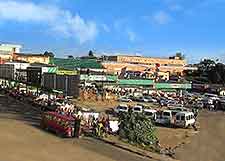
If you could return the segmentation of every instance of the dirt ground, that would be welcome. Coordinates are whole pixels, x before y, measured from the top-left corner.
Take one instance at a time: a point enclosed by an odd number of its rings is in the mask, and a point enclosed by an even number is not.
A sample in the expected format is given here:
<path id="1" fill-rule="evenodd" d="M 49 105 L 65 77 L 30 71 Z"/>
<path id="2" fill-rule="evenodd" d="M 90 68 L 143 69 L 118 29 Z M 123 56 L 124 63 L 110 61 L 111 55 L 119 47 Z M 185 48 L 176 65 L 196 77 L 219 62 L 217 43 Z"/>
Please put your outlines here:
<path id="1" fill-rule="evenodd" d="M 105 144 L 95 140 L 92 141 L 83 139 L 63 139 L 59 138 L 53 134 L 39 129 L 37 125 L 40 119 L 40 113 L 31 106 L 16 101 L 12 98 L 8 99 L 7 97 L 0 95 L 0 147 L 4 147 L 0 151 L 0 160 L 5 160 L 22 161 L 26 160 L 33 161 L 47 161 L 51 160 L 58 161 L 83 160 L 81 161 L 89 160 L 108 161 L 112 160 L 121 161 L 143 161 L 148 159 L 137 156 Z M 185 142 L 187 144 L 182 145 L 176 149 L 176 158 L 182 161 L 225 161 L 225 150 L 224 146 L 225 140 L 225 114 L 222 112 L 211 112 L 203 111 L 200 115 L 199 119 L 200 125 L 200 132 L 196 134 L 192 129 L 176 129 L 160 127 L 157 127 L 157 134 L 161 141 L 161 144 L 166 147 L 174 147 L 178 144 Z M 106 106 L 103 104 L 100 109 Z"/>
<path id="2" fill-rule="evenodd" d="M 112 100 L 108 101 L 110 100 L 100 101 L 102 100 L 97 101 L 93 100 L 74 100 L 73 102 L 79 107 L 90 108 L 95 110 L 99 112 L 103 112 L 103 111 L 111 109 L 109 108 L 114 108 L 116 107 L 120 104 L 126 104 L 132 106 L 139 104 L 144 104 L 142 105 L 148 106 L 152 108 L 156 108 L 159 106 L 152 103 L 147 103 L 131 102 L 120 102 Z"/>
<path id="3" fill-rule="evenodd" d="M 160 140 L 160 144 L 164 147 L 169 147 L 173 148 L 180 144 L 184 143 L 185 142 L 189 142 L 189 141 L 194 134 L 196 133 L 192 128 L 188 129 L 177 128 L 177 129 L 172 128 L 160 127 L 157 126 L 156 128 L 157 136 L 158 136 Z M 92 100 L 92 101 L 85 100 L 79 101 L 80 100 L 75 100 L 75 102 L 78 106 L 83 107 L 90 108 L 94 109 L 98 111 L 104 111 L 117 106 L 120 104 L 125 104 L 134 105 L 138 104 L 138 102 L 134 102 L 128 103 L 125 102 L 123 103 L 116 101 L 96 101 Z M 158 106 L 151 103 L 141 103 L 156 109 L 157 107 Z"/>
<path id="4" fill-rule="evenodd" d="M 176 154 L 177 158 L 183 161 L 224 161 L 225 159 L 225 134 L 224 136 L 225 128 L 225 113 L 223 112 L 209 112 L 205 111 L 200 114 L 199 121 L 201 126 L 200 131 L 197 135 L 193 136 L 193 137 L 189 143 L 184 145 L 176 150 Z"/>
<path id="5" fill-rule="evenodd" d="M 63 139 L 58 137 L 54 134 L 43 130 L 39 128 L 40 114 L 38 110 L 31 106 L 23 103 L 24 102 L 19 102 L 12 98 L 8 98 L 0 94 L 0 148 L 1 146 L 0 155 L 0 160 L 5 161 L 73 161 L 91 161 L 89 160 L 96 161 L 146 161 L 150 159 L 141 157 L 132 153 L 116 148 L 110 145 L 106 144 L 94 139 L 88 139 L 88 140 L 84 138 L 78 139 L 73 138 L 69 139 Z"/>
<path id="6" fill-rule="evenodd" d="M 178 128 L 174 129 L 176 128 L 157 127 L 156 128 L 156 133 L 160 141 L 161 146 L 165 148 L 169 148 L 169 147 L 173 148 L 173 149 L 182 144 L 184 144 L 190 142 L 192 138 L 196 133 L 193 128 L 187 129 Z"/>

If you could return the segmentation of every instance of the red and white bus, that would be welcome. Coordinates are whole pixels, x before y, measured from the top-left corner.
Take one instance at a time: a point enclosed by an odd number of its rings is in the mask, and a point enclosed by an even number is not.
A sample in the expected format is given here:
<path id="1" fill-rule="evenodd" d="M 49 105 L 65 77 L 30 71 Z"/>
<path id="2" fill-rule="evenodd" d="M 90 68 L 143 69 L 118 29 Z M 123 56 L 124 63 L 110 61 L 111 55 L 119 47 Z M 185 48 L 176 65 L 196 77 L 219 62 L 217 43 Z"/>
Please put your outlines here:
<path id="1" fill-rule="evenodd" d="M 74 135 L 74 129 L 75 119 L 73 117 L 65 115 L 60 114 L 56 112 L 44 112 L 42 115 L 41 124 L 41 128 L 53 131 L 58 135 L 62 137 L 73 137 Z"/>

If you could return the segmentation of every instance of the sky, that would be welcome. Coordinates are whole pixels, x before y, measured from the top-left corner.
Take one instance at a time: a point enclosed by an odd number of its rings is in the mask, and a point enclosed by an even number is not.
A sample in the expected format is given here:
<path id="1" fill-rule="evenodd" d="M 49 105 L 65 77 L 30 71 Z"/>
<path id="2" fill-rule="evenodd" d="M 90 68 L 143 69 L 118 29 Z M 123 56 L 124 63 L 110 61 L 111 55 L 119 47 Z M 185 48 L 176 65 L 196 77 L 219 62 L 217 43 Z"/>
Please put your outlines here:
<path id="1" fill-rule="evenodd" d="M 97 53 L 113 54 L 117 53 L 138 55 L 154 57 L 166 57 L 174 55 L 177 52 L 182 52 L 189 63 L 194 63 L 203 58 L 218 58 L 225 63 L 225 23 L 224 19 L 225 15 L 225 0 L 121 0 L 40 0 L 0 0 L 0 43 L 11 43 L 23 45 L 23 51 L 28 52 L 41 53 L 45 51 L 52 51 L 59 57 L 65 57 L 69 55 L 79 56 L 87 54 L 90 49 Z"/>

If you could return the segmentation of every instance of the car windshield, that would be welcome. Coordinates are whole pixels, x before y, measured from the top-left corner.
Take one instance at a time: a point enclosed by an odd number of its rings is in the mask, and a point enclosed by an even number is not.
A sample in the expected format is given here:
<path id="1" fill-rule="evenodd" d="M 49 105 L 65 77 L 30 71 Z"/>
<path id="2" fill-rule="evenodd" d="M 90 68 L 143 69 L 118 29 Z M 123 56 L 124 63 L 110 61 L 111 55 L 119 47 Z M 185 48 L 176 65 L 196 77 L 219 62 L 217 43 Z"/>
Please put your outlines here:
<path id="1" fill-rule="evenodd" d="M 140 111 L 142 110 L 138 107 L 134 107 L 133 110 L 136 111 Z"/>
<path id="2" fill-rule="evenodd" d="M 166 116 L 170 116 L 170 112 L 163 112 L 163 115 Z"/>
<path id="3" fill-rule="evenodd" d="M 119 106 L 118 109 L 123 110 L 127 110 L 127 107 L 123 106 Z"/>
<path id="4" fill-rule="evenodd" d="M 147 116 L 152 116 L 154 114 L 151 112 L 146 111 L 145 114 Z"/>

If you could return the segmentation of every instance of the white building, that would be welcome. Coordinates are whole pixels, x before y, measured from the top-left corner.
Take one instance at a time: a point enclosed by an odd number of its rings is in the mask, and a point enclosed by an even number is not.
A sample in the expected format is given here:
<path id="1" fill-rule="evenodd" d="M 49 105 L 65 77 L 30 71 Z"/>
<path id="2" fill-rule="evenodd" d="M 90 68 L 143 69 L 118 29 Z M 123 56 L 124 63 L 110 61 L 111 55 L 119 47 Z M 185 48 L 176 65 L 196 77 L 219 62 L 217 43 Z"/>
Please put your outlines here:
<path id="1" fill-rule="evenodd" d="M 7 44 L 0 44 L 0 58 L 4 60 L 12 60 L 13 54 L 14 53 L 20 53 L 20 49 L 23 47 L 21 45 Z"/>

